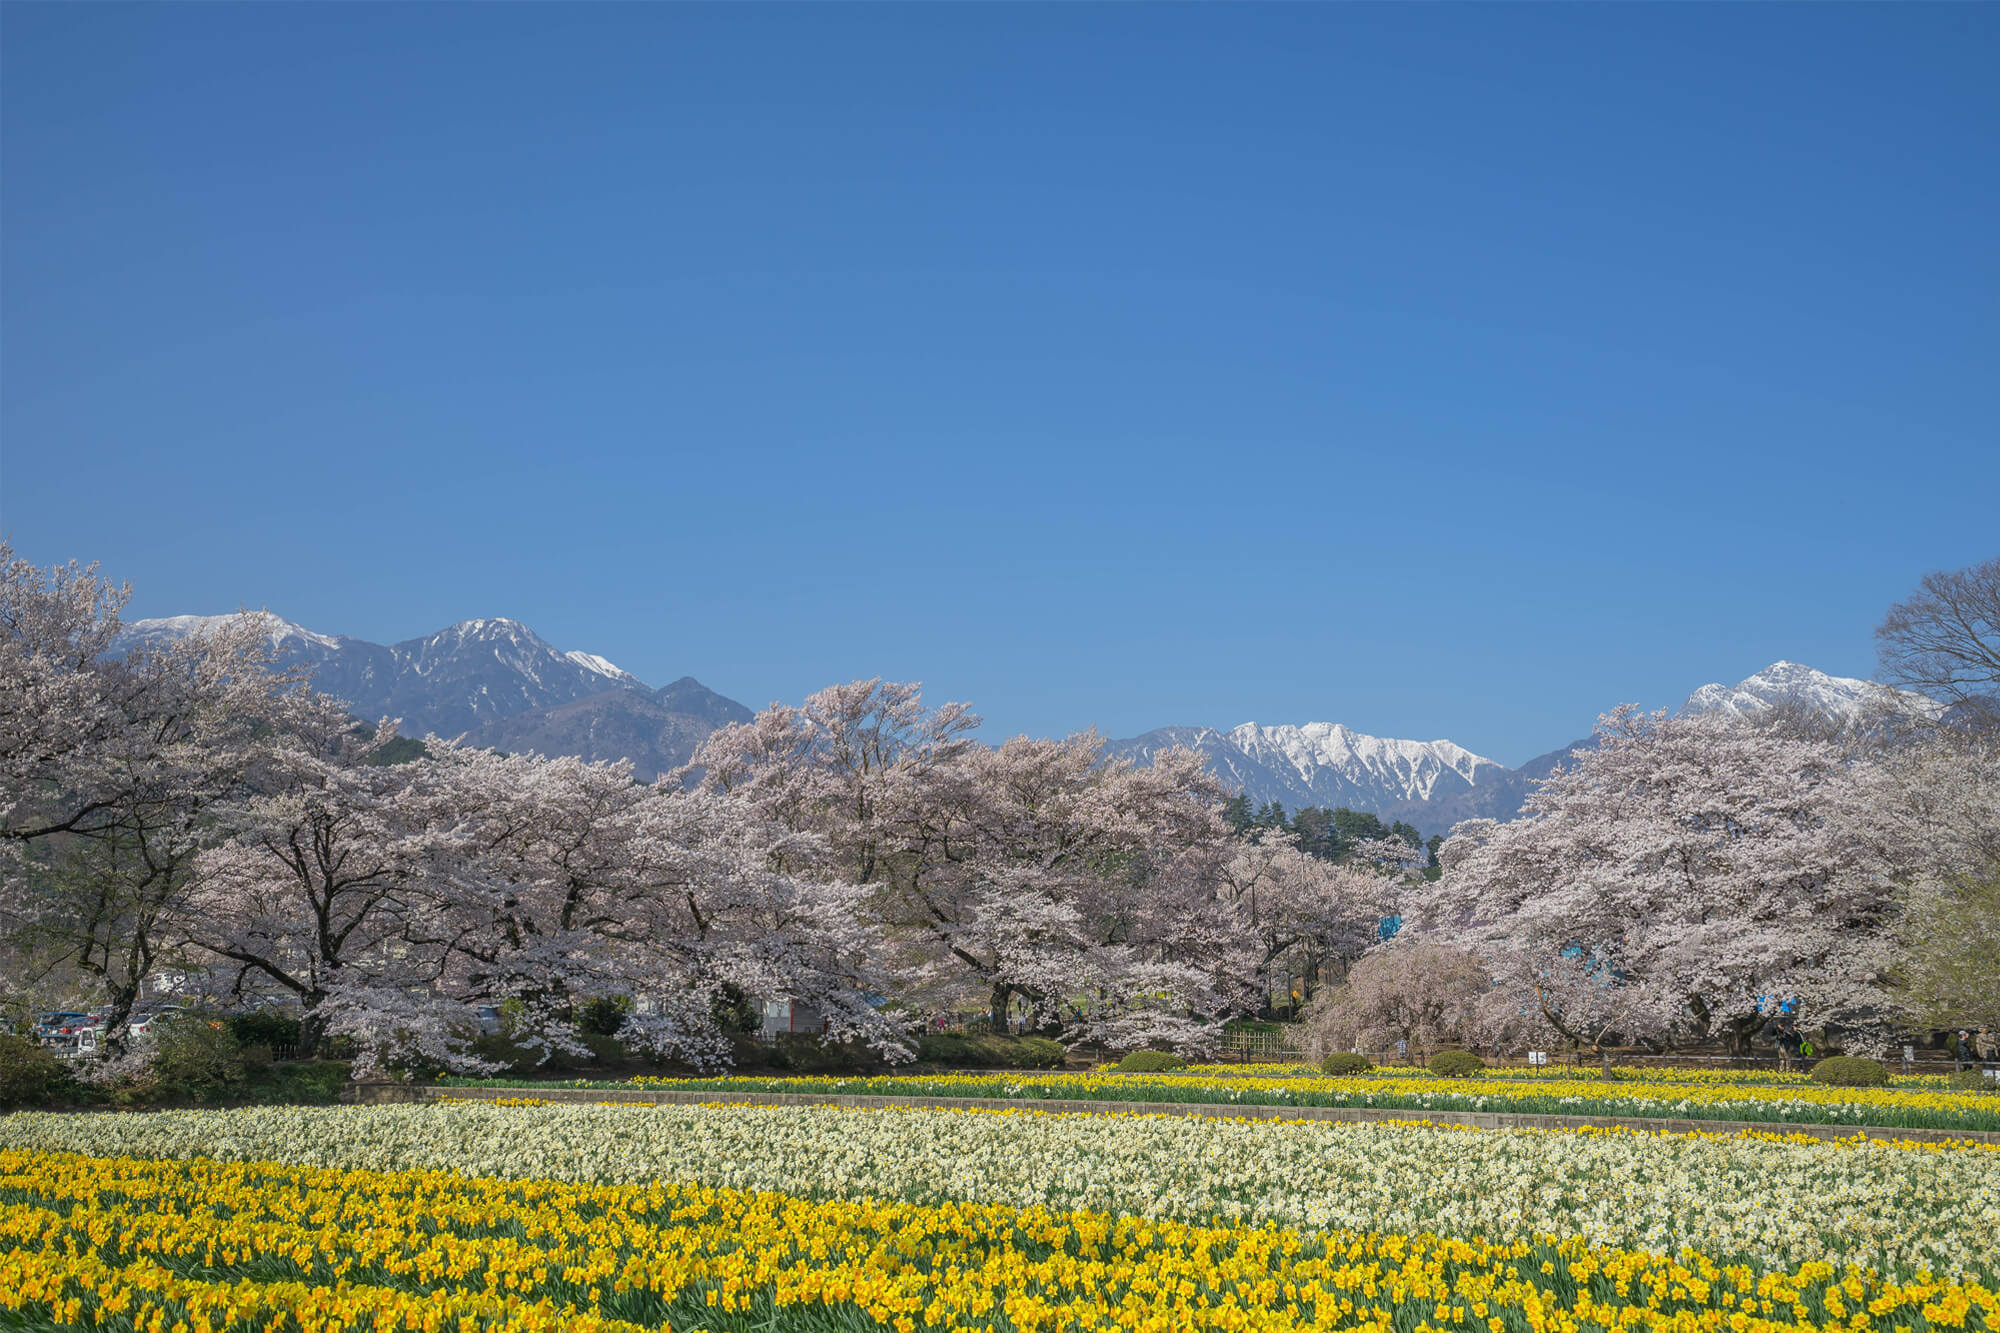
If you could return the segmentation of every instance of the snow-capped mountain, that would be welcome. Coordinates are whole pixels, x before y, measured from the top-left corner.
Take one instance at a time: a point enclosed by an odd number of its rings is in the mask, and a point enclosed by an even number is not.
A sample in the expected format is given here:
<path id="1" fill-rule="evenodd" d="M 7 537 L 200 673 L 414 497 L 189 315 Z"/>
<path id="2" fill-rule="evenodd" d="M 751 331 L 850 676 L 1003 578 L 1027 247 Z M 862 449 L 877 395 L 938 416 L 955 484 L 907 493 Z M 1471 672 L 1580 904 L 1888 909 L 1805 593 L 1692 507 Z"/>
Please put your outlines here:
<path id="1" fill-rule="evenodd" d="M 1255 807 L 1275 800 L 1291 811 L 1307 805 L 1348 808 L 1408 822 L 1425 834 L 1447 832 L 1454 823 L 1472 818 L 1510 819 L 1519 813 L 1537 781 L 1595 742 L 1588 736 L 1512 768 L 1478 756 L 1447 740 L 1421 741 L 1378 738 L 1331 723 L 1273 726 L 1246 723 L 1226 731 L 1203 727 L 1166 727 L 1108 745 L 1110 752 L 1147 764 L 1157 752 L 1179 744 L 1206 754 L 1210 769 L 1230 790 L 1244 793 Z M 1832 721 L 1851 722 L 1882 702 L 1896 701 L 1934 712 L 1937 705 L 1865 680 L 1835 677 L 1796 663 L 1780 661 L 1732 686 L 1710 683 L 1691 693 L 1678 711 L 1684 715 L 1714 712 L 1747 719 L 1779 706 L 1812 710 Z"/>
<path id="2" fill-rule="evenodd" d="M 494 618 L 462 621 L 435 633 L 388 646 L 315 632 L 266 612 L 260 614 L 281 659 L 313 667 L 313 687 L 349 701 L 358 717 L 395 717 L 406 735 L 464 736 L 469 743 L 515 752 L 630 760 L 645 780 L 686 763 L 704 738 L 720 726 L 750 720 L 750 710 L 685 676 L 656 692 L 630 673 L 593 652 L 559 650 L 517 620 Z M 1512 769 L 1447 740 L 1418 741 L 1371 736 L 1334 722 L 1270 725 L 1247 722 L 1229 729 L 1173 726 L 1107 744 L 1107 753 L 1144 763 L 1173 745 L 1197 749 L 1226 787 L 1261 805 L 1344 807 L 1410 823 L 1428 836 L 1469 818 L 1514 818 L 1540 778 L 1594 743 L 1587 736 Z M 1704 684 L 1682 702 L 1681 714 L 1718 713 L 1747 720 L 1776 707 L 1806 709 L 1838 722 L 1851 722 L 1886 701 L 1938 712 L 1938 705 L 1868 681 L 1834 676 L 1782 660 L 1733 685 Z M 117 645 L 128 652 L 210 630 L 228 617 L 180 616 L 130 622 Z"/>
<path id="3" fill-rule="evenodd" d="M 184 615 L 134 621 L 122 626 L 117 643 L 120 652 L 204 634 L 238 617 Z M 253 612 L 263 623 L 273 646 L 281 652 L 337 648 L 339 640 L 312 631 L 268 612 Z"/>
<path id="4" fill-rule="evenodd" d="M 1736 718 L 1751 718 L 1777 707 L 1802 708 L 1834 721 L 1853 721 L 1875 709 L 1899 704 L 1934 713 L 1938 707 L 1931 701 L 1872 681 L 1832 676 L 1796 662 L 1779 661 L 1732 686 L 1712 682 L 1692 692 L 1679 709 L 1681 716 L 1720 712 Z"/>
<path id="5" fill-rule="evenodd" d="M 346 700 L 363 719 L 396 718 L 404 735 L 436 734 L 505 749 L 601 759 L 631 758 L 646 777 L 686 762 L 701 739 L 725 721 L 748 720 L 748 710 L 686 677 L 658 692 L 599 654 L 559 650 L 519 621 L 503 618 L 468 619 L 431 634 L 387 646 L 349 637 L 319 634 L 267 612 L 261 612 L 283 661 L 311 667 L 313 688 Z M 130 622 L 120 634 L 116 649 L 126 652 L 210 630 L 228 617 L 180 616 Z"/>
<path id="6" fill-rule="evenodd" d="M 1108 745 L 1111 752 L 1147 764 L 1157 752 L 1177 745 L 1207 754 L 1211 770 L 1230 788 L 1245 792 L 1257 806 L 1275 800 L 1291 810 L 1310 805 L 1372 811 L 1387 819 L 1406 818 L 1503 778 L 1513 771 L 1447 740 L 1417 741 L 1370 736 L 1336 723 L 1313 722 L 1300 725 L 1243 724 L 1227 731 L 1198 727 L 1168 727 Z"/>
<path id="7" fill-rule="evenodd" d="M 622 684 L 643 684 L 633 675 L 598 655 L 571 649 L 564 655 L 571 661 L 612 681 Z"/>

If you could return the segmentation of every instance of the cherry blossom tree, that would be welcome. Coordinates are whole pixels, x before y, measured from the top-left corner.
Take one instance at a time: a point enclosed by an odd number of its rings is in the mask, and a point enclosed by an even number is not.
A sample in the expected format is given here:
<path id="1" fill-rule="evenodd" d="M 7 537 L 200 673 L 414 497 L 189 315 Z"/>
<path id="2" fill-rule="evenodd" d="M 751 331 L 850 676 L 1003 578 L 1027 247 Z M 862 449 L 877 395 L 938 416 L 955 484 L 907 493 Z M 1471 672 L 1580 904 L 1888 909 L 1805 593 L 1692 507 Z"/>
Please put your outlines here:
<path id="1" fill-rule="evenodd" d="M 1903 913 L 1897 929 L 1902 952 L 1896 978 L 1897 994 L 1919 1020 L 1940 1026 L 2000 1025 L 2000 875 L 2000 748 L 1977 732 L 1947 731 L 1888 755 L 1878 767 L 1877 797 L 1898 826 L 1901 842 L 1921 850 L 1917 865 L 1904 881 Z"/>
<path id="2" fill-rule="evenodd" d="M 382 765 L 373 759 L 395 734 L 387 724 L 368 735 L 338 715 L 274 753 L 267 763 L 262 790 L 217 815 L 226 838 L 197 857 L 193 884 L 177 914 L 185 938 L 198 957 L 230 974 L 229 991 L 238 998 L 278 995 L 297 1003 L 302 1011 L 302 1050 L 310 1055 L 327 1033 L 386 1030 L 385 1024 L 353 1017 L 407 1006 L 439 980 L 438 954 L 412 949 L 424 878 L 447 845 L 443 832 L 427 824 L 423 789 L 429 764 Z M 425 1049 L 441 1055 L 453 1025 L 430 1013 L 386 1026 L 433 1034 Z"/>
<path id="3" fill-rule="evenodd" d="M 100 579 L 95 570 L 72 563 L 45 571 L 14 554 L 11 544 L 0 540 L 0 843 L 16 853 L 28 842 L 109 822 L 115 795 L 113 785 L 88 780 L 106 755 L 122 742 L 127 728 L 126 705 L 144 690 L 145 681 L 115 670 L 108 656 L 130 588 Z"/>
<path id="4" fill-rule="evenodd" d="M 1398 1041 L 1420 1062 L 1442 1046 L 1468 1040 L 1479 1028 L 1482 1005 L 1492 988 L 1489 976 L 1477 956 L 1467 950 L 1429 941 L 1400 938 L 1376 948 L 1356 963 L 1340 986 L 1322 994 L 1307 1018 L 1307 1041 L 1315 1056 L 1347 1049 L 1382 1049 Z"/>
<path id="5" fill-rule="evenodd" d="M 1282 959 L 1284 977 L 1303 976 L 1309 1001 L 1313 983 L 1323 969 L 1339 975 L 1378 940 L 1382 919 L 1395 913 L 1398 900 L 1397 882 L 1364 856 L 1336 862 L 1304 853 L 1292 837 L 1254 828 L 1237 840 L 1221 870 L 1221 882 L 1258 944 L 1254 969 L 1261 991 L 1268 995 Z"/>
<path id="6" fill-rule="evenodd" d="M 1185 751 L 1167 753 L 1147 768 L 1104 759 L 1102 738 L 1090 731 L 1060 740 L 1015 739 L 968 756 L 969 819 L 975 835 L 945 893 L 923 892 L 924 914 L 913 918 L 976 978 L 991 984 L 990 1004 L 996 1024 L 1016 995 L 1044 1022 L 1067 1022 L 1075 1033 L 1126 1045 L 1156 1042 L 1184 1047 L 1247 999 L 1243 937 L 1216 875 L 1227 833 L 1220 819 L 1220 793 L 1197 757 Z M 1188 1024 L 1170 1037 L 1166 1024 L 1176 1014 Z"/>
<path id="7" fill-rule="evenodd" d="M 1110 1031 L 1128 1010 L 1161 1033 L 1161 1013 L 1201 1014 L 1194 1027 L 1210 1029 L 1243 988 L 1221 981 L 1234 965 L 1233 953 L 1214 947 L 1225 906 L 1213 871 L 1222 842 L 1218 792 L 1195 756 L 1165 756 L 1146 769 L 1106 761 L 1094 732 L 1057 741 L 1019 738 L 993 748 L 971 742 L 977 719 L 961 705 L 926 708 L 918 686 L 874 680 L 823 690 L 798 709 L 775 705 L 747 724 L 717 732 L 694 759 L 706 789 L 740 795 L 785 829 L 818 835 L 831 858 L 817 871 L 865 889 L 866 912 L 887 934 L 908 968 L 927 979 L 912 995 L 947 1006 L 976 998 L 1000 1028 L 1018 1003 L 1041 1024 L 1066 1024 L 1073 1033 Z"/>
<path id="8" fill-rule="evenodd" d="M 804 873 L 829 866 L 831 854 L 816 834 L 789 829 L 768 817 L 747 794 L 717 786 L 687 790 L 670 781 L 648 788 L 634 784 L 629 765 L 511 757 L 448 747 L 441 822 L 453 829 L 454 852 L 436 864 L 425 886 L 433 900 L 419 919 L 431 925 L 418 943 L 445 951 L 450 961 L 443 985 L 466 1000 L 512 1001 L 518 1042 L 545 1050 L 581 1050 L 577 1005 L 586 998 L 617 995 L 632 1002 L 622 1035 L 628 1041 L 705 1066 L 727 1062 L 729 1046 L 715 1013 L 728 991 L 802 1003 L 822 1015 L 828 1040 L 866 1040 L 893 1058 L 908 1053 L 900 1032 L 878 1004 L 894 972 L 860 908 L 864 891 L 835 875 Z"/>
<path id="9" fill-rule="evenodd" d="M 148 977 L 177 958 L 171 926 L 216 811 L 255 787 L 272 745 L 331 706 L 271 669 L 271 648 L 258 616 L 233 617 L 206 634 L 116 658 L 111 652 L 126 591 L 73 564 L 42 572 L 0 545 L 0 850 L 0 922 L 38 971 L 66 968 L 89 980 L 108 1009 L 107 1052 L 119 1049 L 127 1019 Z"/>
<path id="10" fill-rule="evenodd" d="M 1615 1024 L 1628 1034 L 1656 1040 L 1719 1035 L 1740 1051 L 1761 1024 L 1758 997 L 1796 997 L 1811 1020 L 1853 1029 L 1859 1041 L 1880 1040 L 1895 1010 L 1885 983 L 1894 961 L 1895 882 L 1909 855 L 1868 787 L 1867 769 L 1828 745 L 1715 717 L 1671 718 L 1626 707 L 1601 720 L 1597 746 L 1542 783 L 1519 822 L 1461 824 L 1445 847 L 1443 881 L 1425 900 L 1419 925 L 1429 935 L 1472 947 L 1495 973 L 1534 993 L 1537 1010 L 1557 1029 L 1581 1042 Z"/>
<path id="11" fill-rule="evenodd" d="M 853 884 L 872 885 L 890 873 L 884 857 L 908 853 L 902 839 L 892 843 L 888 824 L 908 819 L 911 805 L 929 782 L 942 776 L 974 746 L 970 738 L 980 721 L 964 703 L 925 706 L 920 684 L 887 682 L 877 678 L 830 687 L 809 697 L 802 708 L 774 704 L 746 723 L 723 727 L 706 739 L 686 773 L 699 772 L 710 789 L 739 792 L 770 820 L 795 832 L 813 831 L 826 839 L 835 875 Z"/>

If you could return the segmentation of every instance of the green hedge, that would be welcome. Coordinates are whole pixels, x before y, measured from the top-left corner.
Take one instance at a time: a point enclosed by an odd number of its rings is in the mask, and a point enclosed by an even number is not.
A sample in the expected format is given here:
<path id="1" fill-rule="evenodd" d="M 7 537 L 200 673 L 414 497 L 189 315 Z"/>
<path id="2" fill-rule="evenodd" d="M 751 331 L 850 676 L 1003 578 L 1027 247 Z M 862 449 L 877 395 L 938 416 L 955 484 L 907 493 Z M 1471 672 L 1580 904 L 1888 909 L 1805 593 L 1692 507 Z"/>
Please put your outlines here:
<path id="1" fill-rule="evenodd" d="M 1810 1075 L 1813 1081 L 1824 1085 L 1844 1087 L 1887 1087 L 1890 1081 L 1889 1071 L 1880 1061 L 1859 1057 L 1835 1056 L 1820 1060 L 1813 1066 Z"/>
<path id="2" fill-rule="evenodd" d="M 262 1045 L 277 1050 L 281 1048 L 296 1049 L 301 1039 L 301 1020 L 296 1015 L 276 1010 L 268 1009 L 232 1015 L 227 1021 L 230 1032 L 240 1046 Z"/>
<path id="3" fill-rule="evenodd" d="M 1428 1066 L 1432 1073 L 1444 1077 L 1465 1077 L 1476 1076 L 1486 1068 L 1485 1061 L 1475 1053 L 1461 1050 L 1450 1049 L 1440 1051 L 1431 1057 Z"/>
<path id="4" fill-rule="evenodd" d="M 614 1037 L 585 1031 L 578 1038 L 590 1053 L 582 1054 L 558 1050 L 551 1052 L 545 1061 L 539 1049 L 498 1034 L 484 1034 L 472 1042 L 472 1053 L 501 1065 L 506 1073 L 521 1075 L 552 1072 L 583 1072 L 632 1061 L 632 1053 Z M 412 1070 L 426 1078 L 442 1071 L 428 1070 Z"/>
<path id="5" fill-rule="evenodd" d="M 12 1035 L 0 1035 L 0 1108 L 40 1105 L 48 1101 L 70 1082 L 69 1071 L 62 1060 L 36 1042 Z"/>
<path id="6" fill-rule="evenodd" d="M 1169 1071 L 1184 1068 L 1188 1062 L 1184 1059 L 1171 1053 L 1147 1050 L 1129 1052 L 1115 1067 L 1116 1072 L 1135 1073 L 1148 1073 Z"/>
<path id="7" fill-rule="evenodd" d="M 1368 1072 L 1374 1068 L 1372 1061 L 1365 1055 L 1353 1052 L 1336 1052 L 1325 1057 L 1320 1066 L 1323 1072 L 1330 1075 L 1350 1075 Z"/>
<path id="8" fill-rule="evenodd" d="M 785 1068 L 801 1074 L 838 1074 L 859 1073 L 880 1067 L 883 1063 L 879 1054 L 865 1044 L 857 1042 L 827 1043 L 817 1035 L 802 1033 L 779 1034 L 774 1043 L 776 1062 Z"/>
<path id="9" fill-rule="evenodd" d="M 1067 1059 L 1067 1051 L 1060 1043 L 1044 1038 L 946 1032 L 925 1034 L 918 1039 L 916 1056 L 917 1062 L 964 1067 L 1054 1069 L 1062 1068 Z"/>

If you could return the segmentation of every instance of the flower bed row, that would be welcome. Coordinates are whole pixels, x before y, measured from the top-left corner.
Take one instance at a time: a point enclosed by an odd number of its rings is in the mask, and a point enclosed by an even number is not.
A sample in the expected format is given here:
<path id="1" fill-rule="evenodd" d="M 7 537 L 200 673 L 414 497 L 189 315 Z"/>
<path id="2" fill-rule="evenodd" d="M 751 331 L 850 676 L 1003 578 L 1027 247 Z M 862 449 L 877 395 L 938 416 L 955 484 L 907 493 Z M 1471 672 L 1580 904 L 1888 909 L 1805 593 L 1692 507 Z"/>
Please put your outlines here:
<path id="1" fill-rule="evenodd" d="M 570 1105 L 467 1104 L 0 1117 L 0 1148 L 171 1158 L 278 1160 L 311 1167 L 458 1172 L 469 1176 L 621 1183 L 673 1180 L 831 1200 L 887 1199 L 924 1204 L 959 1202 L 1128 1214 L 1197 1225 L 1222 1222 L 1386 1234 L 1432 1234 L 1512 1243 L 1544 1236 L 1579 1236 L 1590 1244 L 1670 1256 L 1688 1247 L 1721 1262 L 1775 1271 L 1817 1261 L 1909 1277 L 1925 1272 L 2000 1282 L 2000 1148 L 1774 1135 L 1656 1135 L 1623 1131 L 1476 1130 L 1389 1123 L 1282 1122 L 1162 1116 L 805 1107 Z"/>
<path id="2" fill-rule="evenodd" d="M 688 1185 L 596 1185 L 466 1179 L 461 1176 L 0 1152 L 0 1310 L 77 1327 L 218 1330 L 575 1330 L 586 1333 L 662 1328 L 795 1331 L 848 1329 L 1179 1330 L 1365 1329 L 1373 1333 L 1774 1333 L 1778 1330 L 2000 1329 L 2000 1298 L 1983 1283 L 1929 1279 L 1895 1282 L 1818 1263 L 1763 1274 L 1691 1254 L 1670 1259 L 1567 1240 L 1474 1241 L 1363 1232 L 1304 1234 L 1261 1225 L 1205 1227 L 1087 1211 L 1022 1210 L 993 1204 L 822 1201 Z"/>
<path id="3" fill-rule="evenodd" d="M 1763 1086 L 1785 1087 L 1814 1086 L 1807 1068 L 1785 1071 L 1769 1069 L 1652 1067 L 1613 1064 L 1608 1081 L 1626 1084 L 1719 1086 L 1724 1087 Z M 1512 1081 L 1549 1082 L 1587 1082 L 1601 1084 L 1606 1081 L 1599 1065 L 1566 1063 L 1542 1065 L 1491 1065 L 1482 1077 Z M 1323 1075 L 1319 1065 L 1309 1063 L 1286 1062 L 1245 1064 L 1191 1064 L 1181 1073 L 1220 1078 L 1315 1078 Z M 1902 1074 L 1890 1072 L 1891 1088 L 1944 1091 L 1950 1087 L 1948 1073 Z M 1377 1065 L 1372 1076 L 1429 1079 L 1437 1077 L 1423 1065 Z"/>
<path id="4" fill-rule="evenodd" d="M 848 1077 L 641 1078 L 617 1083 L 578 1080 L 560 1086 L 606 1088 L 636 1086 L 678 1090 L 1006 1099 L 1023 1101 L 1066 1100 L 1334 1107 L 1760 1122 L 1776 1124 L 1833 1124 L 2000 1132 L 2000 1094 L 1871 1088 L 1781 1087 L 1643 1083 L 1606 1084 L 1598 1079 L 1550 1079 L 1531 1083 L 1375 1074 L 1335 1077 L 1267 1077 L 1197 1073 L 1126 1074 L 1094 1073 L 957 1074 Z M 452 1086 L 534 1087 L 532 1080 L 446 1080 Z"/>

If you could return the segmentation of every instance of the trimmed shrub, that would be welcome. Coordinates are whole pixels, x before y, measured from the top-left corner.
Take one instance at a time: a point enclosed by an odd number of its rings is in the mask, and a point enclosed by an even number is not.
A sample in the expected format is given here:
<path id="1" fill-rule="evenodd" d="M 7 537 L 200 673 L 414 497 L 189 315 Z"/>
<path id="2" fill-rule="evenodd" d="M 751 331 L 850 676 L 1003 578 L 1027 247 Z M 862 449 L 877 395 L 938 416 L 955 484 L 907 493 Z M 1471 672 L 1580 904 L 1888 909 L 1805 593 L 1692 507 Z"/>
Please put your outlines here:
<path id="1" fill-rule="evenodd" d="M 233 1015 L 227 1020 L 230 1032 L 242 1048 L 261 1045 L 274 1052 L 280 1049 L 296 1049 L 301 1039 L 301 1021 L 297 1016 L 280 1011 L 268 1009 Z"/>
<path id="2" fill-rule="evenodd" d="M 919 1062 L 952 1065 L 968 1065 L 974 1063 L 971 1041 L 963 1034 L 955 1032 L 934 1032 L 922 1034 L 918 1039 L 916 1057 Z"/>
<path id="3" fill-rule="evenodd" d="M 1947 1076 L 1947 1085 L 1955 1090 L 1976 1091 L 2000 1091 L 2000 1082 L 1987 1077 L 1980 1069 L 1955 1071 Z"/>
<path id="4" fill-rule="evenodd" d="M 1044 1038 L 1022 1037 L 1024 1038 L 987 1036 L 975 1036 L 968 1043 L 973 1064 L 999 1068 L 1060 1068 L 1066 1060 L 1066 1051 L 1057 1043 Z"/>
<path id="5" fill-rule="evenodd" d="M 155 1080 L 194 1087 L 214 1087 L 241 1082 L 244 1073 L 239 1044 L 225 1021 L 197 1016 L 184 1016 L 161 1026 L 150 1061 L 150 1071 Z"/>
<path id="6" fill-rule="evenodd" d="M 1029 1037 L 1021 1039 L 1018 1044 L 1023 1059 L 1022 1068 L 1061 1069 L 1067 1064 L 1068 1052 L 1059 1042 L 1047 1038 Z"/>
<path id="7" fill-rule="evenodd" d="M 579 1065 L 593 1063 L 611 1065 L 622 1064 L 633 1060 L 633 1052 L 615 1037 L 585 1031 L 581 1036 L 581 1040 L 591 1053 L 588 1060 L 578 1060 Z"/>
<path id="8" fill-rule="evenodd" d="M 1114 1068 L 1115 1072 L 1147 1073 L 1168 1071 L 1183 1068 L 1188 1064 L 1184 1059 L 1171 1053 L 1149 1050 L 1138 1050 L 1126 1054 Z"/>
<path id="9" fill-rule="evenodd" d="M 271 1104 L 332 1104 L 337 1102 L 350 1080 L 352 1067 L 346 1062 L 312 1061 L 276 1065 L 249 1079 L 240 1095 L 252 1102 Z"/>
<path id="10" fill-rule="evenodd" d="M 1063 1067 L 1067 1060 L 1067 1051 L 1059 1042 L 1039 1037 L 1015 1038 L 982 1033 L 970 1034 L 947 1032 L 922 1034 L 918 1039 L 916 1059 L 924 1063 L 993 1068 L 1053 1069 Z"/>
<path id="11" fill-rule="evenodd" d="M 825 1043 L 817 1035 L 802 1033 L 779 1034 L 774 1044 L 776 1055 L 784 1067 L 801 1074 L 824 1074 L 859 1073 L 876 1065 L 880 1062 L 874 1052 L 861 1043 Z"/>
<path id="12" fill-rule="evenodd" d="M 1001 1068 L 1019 1067 L 1019 1055 L 1016 1038 L 1008 1036 L 997 1036 L 990 1034 L 975 1034 L 967 1040 L 967 1065 Z"/>
<path id="13" fill-rule="evenodd" d="M 517 1044 L 506 1036 L 495 1034 L 483 1034 L 471 1042 L 471 1052 L 478 1057 L 501 1066 L 500 1073 L 520 1077 L 528 1076 L 543 1068 L 542 1052 L 535 1048 Z M 431 1076 L 435 1071 L 425 1069 L 414 1071 L 425 1077 Z"/>
<path id="14" fill-rule="evenodd" d="M 724 983 L 712 1003 L 712 1013 L 721 1031 L 729 1035 L 758 1033 L 763 1023 L 762 1012 L 743 990 L 732 984 Z"/>
<path id="15" fill-rule="evenodd" d="M 34 1105 L 44 1102 L 69 1081 L 69 1073 L 62 1060 L 35 1042 L 11 1035 L 0 1035 L 0 1108 Z"/>
<path id="16" fill-rule="evenodd" d="M 1475 1053 L 1462 1050 L 1449 1049 L 1440 1051 L 1431 1057 L 1428 1067 L 1432 1073 L 1444 1077 L 1470 1077 L 1479 1075 L 1486 1067 L 1485 1061 Z"/>
<path id="17" fill-rule="evenodd" d="M 524 1036 L 516 1037 L 492 1034 L 481 1035 L 472 1042 L 471 1049 L 475 1055 L 501 1065 L 504 1073 L 518 1077 L 532 1077 L 562 1072 L 595 1071 L 599 1065 L 623 1063 L 631 1059 L 631 1052 L 614 1038 L 585 1032 L 578 1038 L 587 1051 L 579 1052 L 557 1049 L 544 1050 Z M 442 1071 L 409 1064 L 410 1071 L 421 1077 L 429 1077 Z"/>
<path id="18" fill-rule="evenodd" d="M 1321 1063 L 1322 1072 L 1331 1075 L 1351 1075 L 1367 1072 L 1374 1068 L 1371 1060 L 1365 1055 L 1354 1052 L 1337 1052 L 1327 1056 Z"/>
<path id="19" fill-rule="evenodd" d="M 1891 1079 L 1887 1067 L 1878 1061 L 1859 1057 L 1835 1056 L 1820 1060 L 1811 1068 L 1810 1077 L 1814 1082 L 1830 1086 L 1849 1087 L 1887 1087 Z"/>
<path id="20" fill-rule="evenodd" d="M 577 1016 L 577 1025 L 580 1032 L 589 1036 L 610 1037 L 615 1035 L 625 1021 L 630 1002 L 618 997 L 599 997 L 587 1001 L 580 1009 Z"/>
<path id="21" fill-rule="evenodd" d="M 730 1043 L 730 1072 L 735 1073 L 783 1068 L 782 1062 L 778 1060 L 774 1046 L 745 1033 L 725 1033 Z M 649 1054 L 646 1059 L 653 1068 L 678 1071 L 684 1067 L 680 1063 Z"/>

